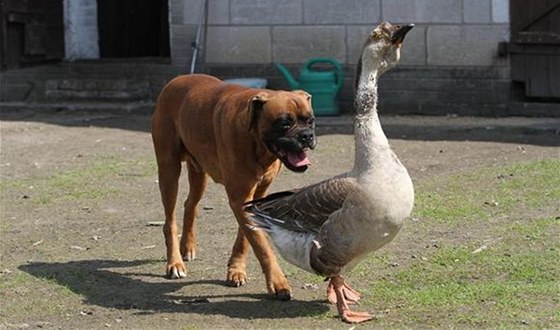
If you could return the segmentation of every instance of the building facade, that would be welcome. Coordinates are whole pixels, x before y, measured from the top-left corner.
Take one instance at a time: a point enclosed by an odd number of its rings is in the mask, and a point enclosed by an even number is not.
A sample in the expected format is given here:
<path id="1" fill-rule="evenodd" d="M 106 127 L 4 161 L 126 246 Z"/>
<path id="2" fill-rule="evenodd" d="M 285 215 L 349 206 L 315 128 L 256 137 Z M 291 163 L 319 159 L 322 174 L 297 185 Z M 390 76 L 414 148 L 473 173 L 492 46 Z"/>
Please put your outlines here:
<path id="1" fill-rule="evenodd" d="M 397 23 L 413 23 L 417 26 L 407 36 L 400 65 L 384 77 L 380 85 L 382 100 L 381 109 L 393 113 L 497 115 L 518 114 L 526 111 L 528 101 L 549 104 L 553 112 L 560 97 L 560 26 L 560 0 L 282 0 L 45 0 L 43 4 L 57 8 L 58 15 L 50 15 L 51 30 L 61 35 L 44 58 L 51 62 L 57 58 L 64 67 L 77 67 L 83 64 L 112 66 L 114 70 L 132 63 L 134 68 L 148 72 L 159 72 L 158 79 L 149 78 L 147 84 L 133 83 L 137 76 L 128 74 L 130 88 L 148 88 L 148 92 L 135 94 L 150 99 L 163 83 L 174 75 L 189 72 L 193 63 L 193 42 L 200 32 L 194 71 L 209 73 L 222 78 L 257 77 L 267 79 L 269 88 L 290 88 L 273 63 L 285 64 L 297 78 L 300 64 L 312 57 L 333 57 L 344 66 L 345 83 L 340 98 L 342 112 L 351 112 L 354 71 L 364 40 L 375 24 L 382 21 Z M 31 70 L 29 65 L 40 63 L 41 40 L 35 41 L 39 46 L 31 44 L 32 18 L 15 17 L 13 13 L 31 11 L 33 0 L 3 0 L 3 53 L 2 63 L 5 76 L 17 68 Z M 540 44 L 537 53 L 547 63 L 533 70 L 518 55 L 526 51 L 525 43 L 514 44 L 518 32 L 545 32 L 553 35 L 546 45 Z M 45 83 L 45 95 L 66 95 L 57 92 L 64 83 Z M 541 77 L 531 77 L 532 72 L 541 70 Z M 14 45 L 20 48 L 19 53 L 8 50 Z M 27 94 L 42 98 L 39 91 Z M 44 40 L 42 52 L 47 53 Z M 33 12 L 35 22 L 39 14 Z M 17 56 L 24 59 L 18 64 Z M 76 89 L 85 88 L 78 83 Z M 21 31 L 14 31 L 16 24 Z"/>

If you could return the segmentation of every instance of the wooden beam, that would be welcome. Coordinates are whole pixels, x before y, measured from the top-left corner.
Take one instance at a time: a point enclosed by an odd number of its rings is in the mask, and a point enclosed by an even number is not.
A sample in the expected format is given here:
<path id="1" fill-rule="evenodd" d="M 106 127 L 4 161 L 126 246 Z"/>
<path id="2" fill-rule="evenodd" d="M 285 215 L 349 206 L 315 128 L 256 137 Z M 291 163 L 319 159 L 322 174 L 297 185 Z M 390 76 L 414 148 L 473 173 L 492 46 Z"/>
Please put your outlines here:
<path id="1" fill-rule="evenodd" d="M 554 2 L 546 7 L 540 12 L 539 12 L 528 20 L 526 24 L 522 25 L 522 26 L 519 31 L 524 31 L 528 29 L 536 23 L 555 9 L 560 7 L 560 0 L 556 0 L 558 1 Z"/>

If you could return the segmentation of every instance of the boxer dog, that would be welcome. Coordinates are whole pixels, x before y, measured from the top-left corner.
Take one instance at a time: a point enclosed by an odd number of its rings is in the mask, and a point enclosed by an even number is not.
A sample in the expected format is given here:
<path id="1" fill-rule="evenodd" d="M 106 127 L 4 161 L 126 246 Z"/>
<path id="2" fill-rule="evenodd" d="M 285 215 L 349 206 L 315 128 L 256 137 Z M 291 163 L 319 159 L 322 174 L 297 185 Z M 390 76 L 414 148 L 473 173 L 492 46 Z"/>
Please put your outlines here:
<path id="1" fill-rule="evenodd" d="M 159 186 L 165 215 L 164 235 L 167 253 L 166 275 L 173 279 L 186 277 L 186 268 L 183 260 L 193 260 L 196 256 L 196 243 L 194 221 L 209 177 L 214 181 L 225 186 L 230 206 L 239 225 L 237 236 L 228 263 L 227 284 L 231 286 L 241 286 L 247 281 L 246 260 L 250 243 L 265 275 L 268 293 L 278 299 L 288 301 L 291 297 L 291 289 L 263 232 L 248 229 L 249 220 L 243 210 L 244 203 L 265 196 L 267 189 L 277 175 L 283 163 L 291 171 L 304 172 L 310 164 L 306 152 L 316 146 L 313 114 L 310 95 L 302 91 L 291 92 L 249 88 L 224 82 L 211 76 L 200 74 L 178 76 L 166 85 L 160 93 L 152 120 L 152 135 L 158 167 Z M 190 188 L 184 207 L 182 238 L 178 239 L 176 203 L 182 161 L 186 162 Z"/>

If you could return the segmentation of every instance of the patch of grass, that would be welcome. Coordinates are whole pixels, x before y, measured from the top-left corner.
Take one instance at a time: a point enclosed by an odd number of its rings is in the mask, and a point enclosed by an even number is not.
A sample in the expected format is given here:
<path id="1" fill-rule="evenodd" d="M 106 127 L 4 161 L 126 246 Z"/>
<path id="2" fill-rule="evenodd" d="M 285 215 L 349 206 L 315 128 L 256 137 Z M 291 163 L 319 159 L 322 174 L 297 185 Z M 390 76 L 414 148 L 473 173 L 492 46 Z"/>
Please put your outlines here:
<path id="1" fill-rule="evenodd" d="M 64 201 L 95 201 L 103 199 L 117 192 L 119 188 L 115 183 L 119 178 L 130 176 L 145 177 L 156 173 L 154 161 L 136 159 L 132 160 L 125 160 L 115 157 L 101 157 L 87 165 L 68 170 L 56 171 L 46 177 L 33 177 L 11 180 L 3 180 L 0 186 L 3 195 L 10 189 L 21 191 L 23 195 L 30 195 L 33 203 L 37 205 L 49 205 Z"/>
<path id="2" fill-rule="evenodd" d="M 457 223 L 467 221 L 484 220 L 493 217 L 512 213 L 517 209 L 538 208 L 549 205 L 560 199 L 560 160 L 544 160 L 535 162 L 516 164 L 508 167 L 484 168 L 471 172 L 448 177 L 438 177 L 421 184 L 416 195 L 416 203 L 415 216 L 440 223 Z"/>
<path id="3" fill-rule="evenodd" d="M 79 297 L 67 287 L 58 283 L 54 278 L 37 278 L 24 272 L 17 271 L 13 273 L 0 276 L 0 295 L 5 301 L 9 301 L 9 303 L 2 304 L 4 315 L 26 313 L 33 315 L 40 313 L 44 315 L 57 315 L 65 309 L 64 306 L 66 300 L 72 300 Z M 29 296 L 34 299 L 25 299 Z M 37 296 L 37 292 L 42 293 Z"/>
<path id="4" fill-rule="evenodd" d="M 473 253 L 477 246 L 442 247 L 425 260 L 414 263 L 406 269 L 387 275 L 374 284 L 372 290 L 374 294 L 365 297 L 373 305 L 387 306 L 388 301 L 393 306 L 398 306 L 401 314 L 422 318 L 430 315 L 445 314 L 447 324 L 496 327 L 520 325 L 524 322 L 539 327 L 549 327 L 553 324 L 560 324 L 560 316 L 557 311 L 560 293 L 557 277 L 560 272 L 560 265 L 557 258 L 560 245 L 559 240 L 553 240 L 554 232 L 558 226 L 557 220 L 551 218 L 536 220 L 542 228 L 548 229 L 548 233 L 538 238 L 539 244 L 530 245 L 524 244 L 525 237 L 514 235 L 479 253 Z M 519 226 L 513 223 L 508 229 Z"/>

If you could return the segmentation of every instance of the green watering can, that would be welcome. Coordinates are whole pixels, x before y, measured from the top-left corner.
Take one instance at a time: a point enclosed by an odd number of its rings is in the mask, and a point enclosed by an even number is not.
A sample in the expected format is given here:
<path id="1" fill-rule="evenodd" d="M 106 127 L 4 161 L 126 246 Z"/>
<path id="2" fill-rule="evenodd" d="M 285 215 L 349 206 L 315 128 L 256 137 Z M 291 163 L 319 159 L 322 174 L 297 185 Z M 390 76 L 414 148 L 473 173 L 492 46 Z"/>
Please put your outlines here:
<path id="1" fill-rule="evenodd" d="M 304 63 L 300 71 L 299 77 L 299 81 L 292 76 L 285 66 L 275 63 L 276 67 L 278 68 L 290 85 L 291 89 L 301 89 L 306 91 L 312 95 L 312 104 L 315 115 L 320 116 L 338 115 L 339 113 L 337 96 L 341 89 L 343 84 L 343 74 L 341 66 L 339 62 L 332 58 L 324 58 L 314 58 L 310 59 Z M 332 66 L 332 70 L 317 70 L 312 67 L 317 64 L 327 64 Z"/>

